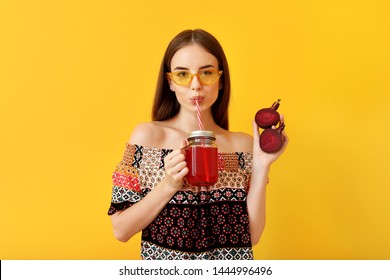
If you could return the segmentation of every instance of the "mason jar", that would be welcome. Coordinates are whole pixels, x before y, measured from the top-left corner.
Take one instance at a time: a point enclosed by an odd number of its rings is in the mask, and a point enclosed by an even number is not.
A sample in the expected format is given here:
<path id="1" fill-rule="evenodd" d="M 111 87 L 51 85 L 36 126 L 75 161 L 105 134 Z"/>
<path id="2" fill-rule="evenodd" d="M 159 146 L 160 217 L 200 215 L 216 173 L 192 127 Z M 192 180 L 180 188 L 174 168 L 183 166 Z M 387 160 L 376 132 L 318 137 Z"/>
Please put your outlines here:
<path id="1" fill-rule="evenodd" d="M 218 150 L 217 146 L 215 142 L 215 133 L 212 131 L 199 130 L 197 131 L 193 131 L 188 133 L 188 145 L 186 149 L 186 157 L 187 165 L 189 172 L 186 179 L 189 184 L 196 186 L 208 186 L 212 185 L 216 183 L 218 179 Z"/>

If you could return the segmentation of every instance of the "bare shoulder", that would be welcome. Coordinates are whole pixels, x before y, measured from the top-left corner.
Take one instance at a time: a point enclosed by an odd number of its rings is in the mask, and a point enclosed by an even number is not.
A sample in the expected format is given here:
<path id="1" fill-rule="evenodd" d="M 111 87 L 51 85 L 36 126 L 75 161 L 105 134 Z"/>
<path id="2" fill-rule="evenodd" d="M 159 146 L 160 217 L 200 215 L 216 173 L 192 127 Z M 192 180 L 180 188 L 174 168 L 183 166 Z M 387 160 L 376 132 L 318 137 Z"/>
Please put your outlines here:
<path id="1" fill-rule="evenodd" d="M 153 122 L 148 122 L 146 123 L 142 123 L 138 125 L 133 129 L 132 133 L 128 142 L 131 144 L 136 144 L 144 146 L 148 146 L 152 147 L 156 146 L 157 141 L 161 141 L 165 136 L 165 132 L 163 128 L 160 126 Z"/>
<path id="2" fill-rule="evenodd" d="M 234 143 L 236 148 L 236 151 L 248 152 L 252 152 L 253 146 L 253 137 L 250 135 L 246 133 L 242 132 L 232 132 L 232 138 L 234 139 Z"/>
<path id="3" fill-rule="evenodd" d="M 177 149 L 182 145 L 182 141 L 186 139 L 187 134 L 176 129 L 170 126 L 167 122 L 161 121 L 152 121 L 154 122 L 141 123 L 135 127 L 128 142 L 131 144 L 135 144 L 140 145 L 146 147 L 167 148 L 172 149 Z"/>

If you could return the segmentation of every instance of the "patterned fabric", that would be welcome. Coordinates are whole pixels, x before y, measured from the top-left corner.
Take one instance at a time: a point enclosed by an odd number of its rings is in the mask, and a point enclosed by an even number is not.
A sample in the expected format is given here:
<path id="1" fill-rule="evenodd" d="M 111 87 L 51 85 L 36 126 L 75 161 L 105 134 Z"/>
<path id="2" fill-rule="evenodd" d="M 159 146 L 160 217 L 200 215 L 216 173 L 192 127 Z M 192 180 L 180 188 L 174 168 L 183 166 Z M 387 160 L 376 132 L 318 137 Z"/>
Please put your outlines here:
<path id="1" fill-rule="evenodd" d="M 198 187 L 188 184 L 186 180 L 181 190 L 176 193 L 156 218 L 142 231 L 141 257 L 145 259 L 253 259 L 249 227 L 249 221 L 246 202 L 246 194 L 249 186 L 252 158 L 252 153 L 219 153 L 218 167 L 219 173 L 218 181 L 215 185 L 207 187 Z M 108 213 L 109 215 L 132 206 L 139 201 L 164 178 L 164 157 L 173 150 L 139 146 L 127 144 L 123 158 L 113 173 L 112 201 Z"/>

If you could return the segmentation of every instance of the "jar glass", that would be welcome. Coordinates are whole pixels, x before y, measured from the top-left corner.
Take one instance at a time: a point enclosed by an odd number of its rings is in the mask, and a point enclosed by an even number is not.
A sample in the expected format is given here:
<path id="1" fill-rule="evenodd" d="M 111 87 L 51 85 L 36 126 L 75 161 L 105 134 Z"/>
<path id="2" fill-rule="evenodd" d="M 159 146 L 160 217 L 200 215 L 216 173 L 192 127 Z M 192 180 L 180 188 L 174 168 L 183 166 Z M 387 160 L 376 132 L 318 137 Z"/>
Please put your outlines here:
<path id="1" fill-rule="evenodd" d="M 208 131 L 201 130 L 188 133 L 188 145 L 186 149 L 186 157 L 187 165 L 189 172 L 187 175 L 187 182 L 192 185 L 197 186 L 208 186 L 212 185 L 216 183 L 218 179 L 218 150 L 217 146 L 215 142 L 215 135 L 213 131 Z"/>

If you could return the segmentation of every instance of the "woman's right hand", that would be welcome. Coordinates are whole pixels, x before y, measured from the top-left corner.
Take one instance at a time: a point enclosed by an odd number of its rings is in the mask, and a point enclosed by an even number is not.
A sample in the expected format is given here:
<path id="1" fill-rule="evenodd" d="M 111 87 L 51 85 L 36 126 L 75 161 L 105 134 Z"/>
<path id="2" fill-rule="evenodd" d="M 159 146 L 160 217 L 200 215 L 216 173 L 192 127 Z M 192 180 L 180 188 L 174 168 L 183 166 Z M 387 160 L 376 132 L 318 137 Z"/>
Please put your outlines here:
<path id="1" fill-rule="evenodd" d="M 164 158 L 165 176 L 164 180 L 166 180 L 167 185 L 177 191 L 182 188 L 184 181 L 185 176 L 187 175 L 189 171 L 187 166 L 186 159 L 186 153 L 184 148 L 186 147 L 187 143 L 184 139 L 181 144 L 179 149 L 173 151 Z"/>

